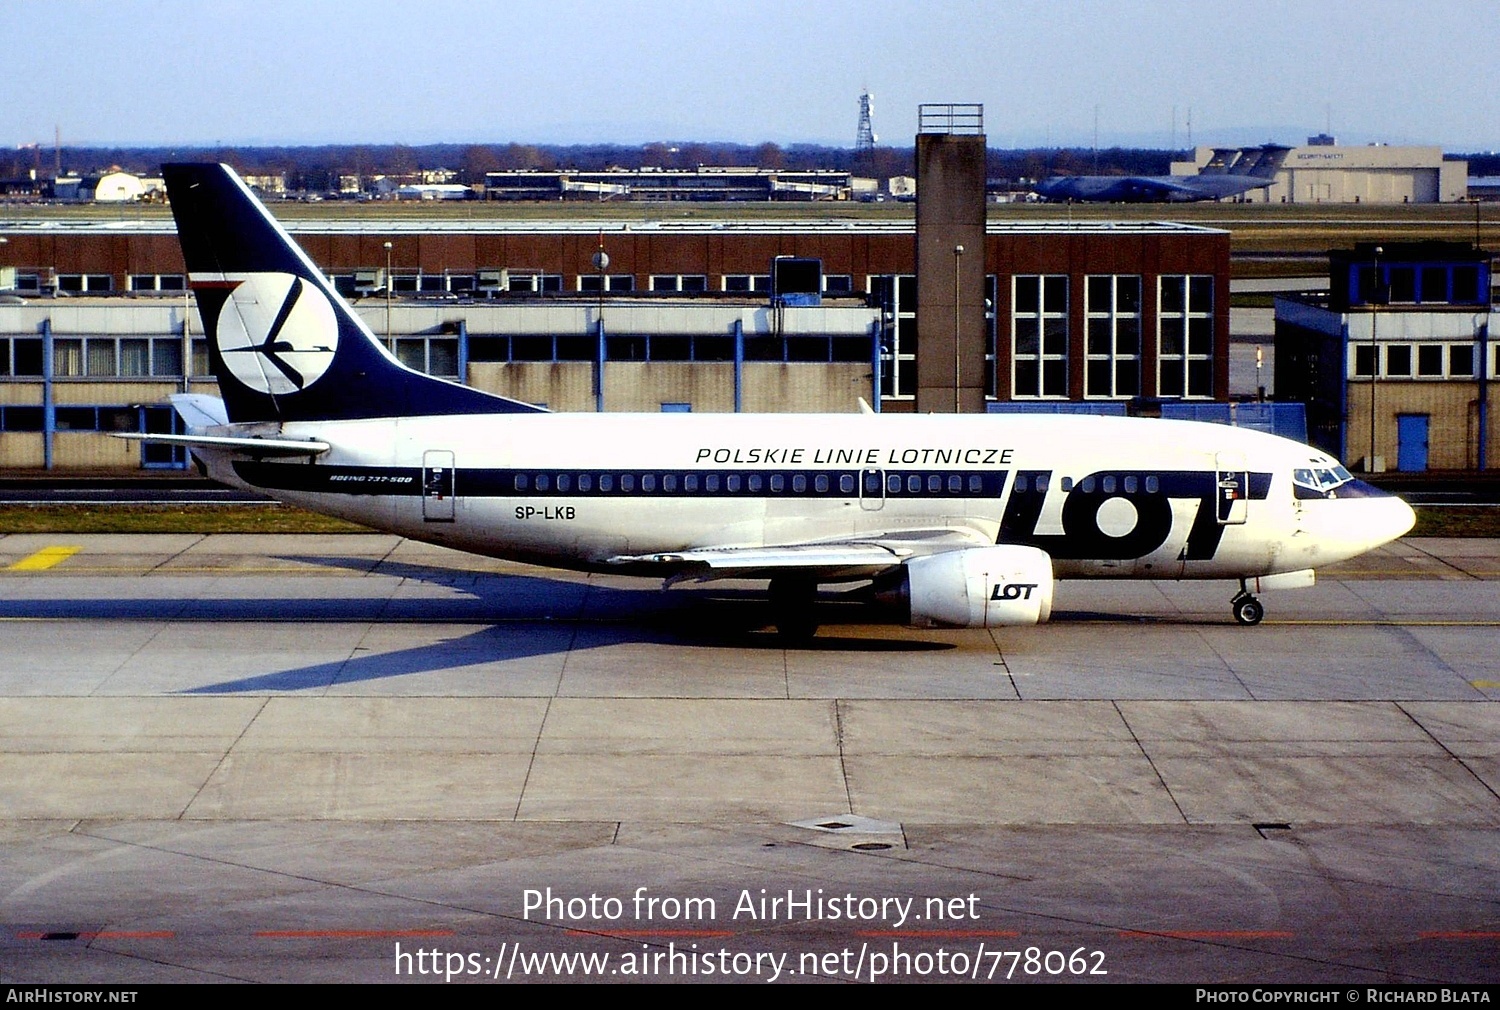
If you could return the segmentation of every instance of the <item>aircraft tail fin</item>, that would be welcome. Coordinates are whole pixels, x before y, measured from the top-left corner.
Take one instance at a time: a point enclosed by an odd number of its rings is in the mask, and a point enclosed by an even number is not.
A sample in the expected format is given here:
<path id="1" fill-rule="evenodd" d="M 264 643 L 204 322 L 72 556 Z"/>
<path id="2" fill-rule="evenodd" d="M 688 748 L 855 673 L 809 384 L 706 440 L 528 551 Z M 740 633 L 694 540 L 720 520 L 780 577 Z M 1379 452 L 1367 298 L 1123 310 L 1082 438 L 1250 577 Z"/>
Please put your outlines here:
<path id="1" fill-rule="evenodd" d="M 1248 149 L 1235 165 L 1234 174 L 1269 180 L 1274 179 L 1292 148 L 1281 145 L 1267 144 L 1257 148 Z"/>
<path id="2" fill-rule="evenodd" d="M 247 422 L 354 419 L 427 414 L 473 414 L 534 412 L 541 409 L 424 374 L 400 365 L 230 167 L 216 164 L 167 164 L 162 168 L 183 254 L 207 339 L 211 368 L 218 381 L 230 422 Z"/>
<path id="3" fill-rule="evenodd" d="M 1269 180 L 1274 179 L 1284 163 L 1292 148 L 1281 145 L 1268 144 L 1263 146 L 1261 158 L 1255 164 L 1249 173 L 1255 177 Z"/>
<path id="4" fill-rule="evenodd" d="M 1242 152 L 1235 148 L 1214 148 L 1211 156 L 1207 163 L 1199 170 L 1199 175 L 1217 175 L 1234 174 L 1234 167 L 1242 157 Z"/>

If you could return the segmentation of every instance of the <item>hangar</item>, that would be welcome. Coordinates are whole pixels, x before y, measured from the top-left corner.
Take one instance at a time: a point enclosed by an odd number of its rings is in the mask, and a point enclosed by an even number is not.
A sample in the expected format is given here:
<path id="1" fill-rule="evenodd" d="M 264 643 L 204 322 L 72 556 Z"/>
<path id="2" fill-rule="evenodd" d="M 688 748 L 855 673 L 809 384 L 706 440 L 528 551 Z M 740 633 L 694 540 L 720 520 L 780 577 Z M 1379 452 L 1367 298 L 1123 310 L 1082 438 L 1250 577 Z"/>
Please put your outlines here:
<path id="1" fill-rule="evenodd" d="M 1460 202 L 1467 197 L 1467 161 L 1445 160 L 1441 148 L 1433 146 L 1396 146 L 1381 144 L 1362 146 L 1339 146 L 1328 135 L 1313 136 L 1306 145 L 1285 149 L 1273 186 L 1250 191 L 1237 199 L 1259 203 L 1367 203 L 1386 204 Z M 1197 147 L 1192 161 L 1173 162 L 1173 175 L 1194 175 L 1212 164 L 1234 166 L 1240 159 L 1256 157 L 1261 148 L 1237 149 Z"/>

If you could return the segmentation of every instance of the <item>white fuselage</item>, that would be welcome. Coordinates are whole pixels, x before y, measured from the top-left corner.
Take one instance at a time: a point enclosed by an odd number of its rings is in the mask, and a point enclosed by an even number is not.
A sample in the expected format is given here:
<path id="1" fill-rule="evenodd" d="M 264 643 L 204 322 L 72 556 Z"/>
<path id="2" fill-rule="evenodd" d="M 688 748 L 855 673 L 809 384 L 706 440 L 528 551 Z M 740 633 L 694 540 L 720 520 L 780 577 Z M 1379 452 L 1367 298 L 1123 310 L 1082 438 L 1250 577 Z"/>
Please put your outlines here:
<path id="1" fill-rule="evenodd" d="M 255 460 L 231 451 L 195 448 L 217 479 L 266 492 L 279 499 L 376 528 L 477 553 L 569 568 L 607 569 L 615 559 L 696 549 L 783 546 L 915 530 L 961 531 L 978 542 L 1031 543 L 1051 555 L 1057 577 L 1240 578 L 1310 569 L 1360 554 L 1409 530 L 1412 511 L 1390 496 L 1301 500 L 1293 493 L 1293 469 L 1337 464 L 1320 451 L 1277 437 L 1228 426 L 1158 420 L 1063 416 L 845 415 L 618 415 L 537 413 L 308 422 L 283 425 L 280 436 L 325 441 L 331 450 L 312 460 Z"/>

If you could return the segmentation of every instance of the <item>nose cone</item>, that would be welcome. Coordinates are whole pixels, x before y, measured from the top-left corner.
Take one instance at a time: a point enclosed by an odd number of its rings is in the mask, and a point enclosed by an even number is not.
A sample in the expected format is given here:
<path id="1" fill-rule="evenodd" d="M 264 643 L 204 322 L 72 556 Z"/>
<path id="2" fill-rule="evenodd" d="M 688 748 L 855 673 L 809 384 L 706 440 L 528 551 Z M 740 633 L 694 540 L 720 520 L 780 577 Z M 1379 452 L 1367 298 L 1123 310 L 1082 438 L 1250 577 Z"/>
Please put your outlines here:
<path id="1" fill-rule="evenodd" d="M 1311 565 L 1319 566 L 1358 556 L 1390 542 L 1408 533 L 1415 525 L 1415 513 L 1405 500 L 1355 481 L 1338 488 L 1339 498 L 1304 502 L 1302 526 L 1305 533 L 1311 536 Z"/>
<path id="2" fill-rule="evenodd" d="M 1364 505 L 1361 510 L 1348 510 L 1349 521 L 1355 524 L 1354 535 L 1370 540 L 1366 549 L 1372 549 L 1403 536 L 1413 528 L 1416 518 L 1414 510 L 1402 499 L 1358 480 L 1343 485 L 1334 492 L 1340 501 L 1358 500 Z"/>
<path id="3" fill-rule="evenodd" d="M 1416 520 L 1416 515 L 1413 509 L 1401 498 L 1393 496 L 1389 500 L 1389 514 L 1386 518 L 1389 523 L 1389 534 L 1381 542 L 1388 542 L 1405 535 L 1414 527 Z"/>

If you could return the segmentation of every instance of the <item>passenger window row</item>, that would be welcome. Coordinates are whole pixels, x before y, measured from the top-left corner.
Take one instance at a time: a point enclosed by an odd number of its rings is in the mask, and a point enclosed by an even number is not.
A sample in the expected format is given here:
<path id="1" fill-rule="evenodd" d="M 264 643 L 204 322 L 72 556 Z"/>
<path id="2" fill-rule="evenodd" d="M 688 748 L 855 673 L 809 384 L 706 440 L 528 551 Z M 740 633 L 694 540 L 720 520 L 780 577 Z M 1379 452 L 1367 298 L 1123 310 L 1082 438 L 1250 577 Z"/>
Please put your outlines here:
<path id="1" fill-rule="evenodd" d="M 973 472 L 918 472 L 868 470 L 831 472 L 721 471 L 669 472 L 517 471 L 511 477 L 509 489 L 522 494 L 565 494 L 598 495 L 618 494 L 697 495 L 803 495 L 849 497 L 858 493 L 864 496 L 998 497 L 1003 489 L 1006 475 L 1005 471 Z"/>
<path id="2" fill-rule="evenodd" d="M 1160 494 L 1160 481 L 1158 476 L 1148 475 L 1143 478 L 1133 473 L 1122 477 L 1107 475 L 1096 477 L 1091 475 L 1075 482 L 1070 476 L 1062 478 L 1060 484 L 1061 490 L 1066 493 L 1076 490 L 1085 495 L 1098 491 L 1107 494 L 1123 493 L 1129 495 L 1136 494 L 1143 490 L 1148 494 Z M 1023 474 L 1017 478 L 1014 489 L 1016 493 L 1024 494 L 1033 491 L 1044 494 L 1048 488 L 1048 476 L 1029 477 Z"/>

